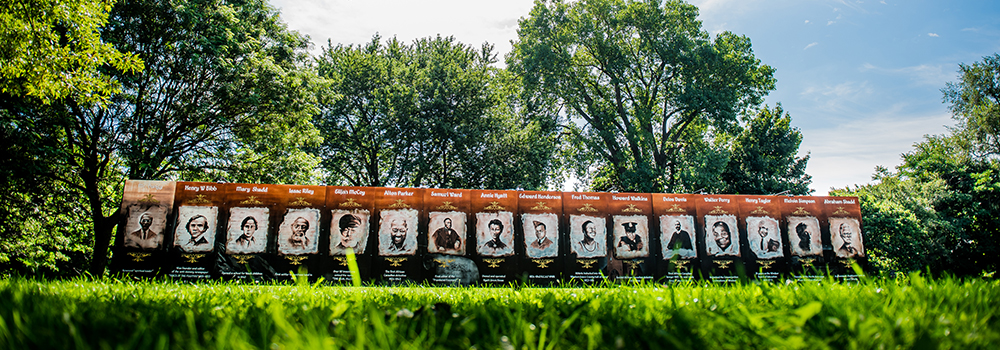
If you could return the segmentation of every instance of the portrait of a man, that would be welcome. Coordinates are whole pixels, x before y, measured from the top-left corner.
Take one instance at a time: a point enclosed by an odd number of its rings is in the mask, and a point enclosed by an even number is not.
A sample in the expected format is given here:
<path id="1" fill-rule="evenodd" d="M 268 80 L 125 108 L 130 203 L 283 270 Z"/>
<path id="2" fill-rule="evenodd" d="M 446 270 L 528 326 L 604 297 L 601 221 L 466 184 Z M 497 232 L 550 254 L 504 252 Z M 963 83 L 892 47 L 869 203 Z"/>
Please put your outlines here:
<path id="1" fill-rule="evenodd" d="M 822 245 L 819 222 L 817 218 L 812 216 L 788 216 L 788 234 L 790 246 L 789 247 L 792 255 L 800 257 L 822 255 Z"/>
<path id="2" fill-rule="evenodd" d="M 583 215 L 570 215 L 570 231 L 571 251 L 575 254 L 577 258 L 589 258 L 602 257 L 606 256 L 606 242 L 607 238 L 606 233 L 606 218 Z"/>
<path id="3" fill-rule="evenodd" d="M 748 242 L 750 246 L 750 250 L 756 255 L 757 259 L 773 259 L 783 256 L 782 240 L 780 236 L 778 221 L 772 217 L 764 216 L 750 216 L 746 218 L 747 226 Z"/>
<path id="4" fill-rule="evenodd" d="M 457 255 L 465 255 L 466 220 L 466 214 L 462 212 L 453 212 L 429 212 L 429 222 L 428 252 L 435 253 Z"/>
<path id="5" fill-rule="evenodd" d="M 332 210 L 331 225 L 330 255 L 337 255 L 342 256 L 347 254 L 347 248 L 352 248 L 356 254 L 363 254 L 367 245 L 370 214 L 368 210 Z"/>
<path id="6" fill-rule="evenodd" d="M 613 217 L 614 234 L 614 247 L 615 257 L 619 259 L 625 259 L 644 258 L 649 256 L 648 239 L 648 219 L 645 215 L 622 216 L 617 215 Z"/>
<path id="7" fill-rule="evenodd" d="M 831 240 L 837 257 L 844 258 L 850 258 L 863 257 L 863 245 L 859 222 L 855 218 L 834 217 L 829 218 Z"/>
<path id="8" fill-rule="evenodd" d="M 417 241 L 418 211 L 413 209 L 400 209 L 398 210 L 384 210 L 380 212 L 379 237 L 379 254 L 382 256 L 393 256 L 412 255 L 416 253 L 417 247 Z"/>
<path id="9" fill-rule="evenodd" d="M 213 250 L 216 232 L 215 229 L 218 216 L 218 207 L 212 206 L 208 207 L 196 206 L 182 206 L 178 208 L 178 224 L 175 231 L 174 242 L 174 246 L 178 247 L 181 251 L 189 253 L 198 253 L 209 252 Z"/>
<path id="10" fill-rule="evenodd" d="M 705 215 L 706 251 L 707 255 L 716 257 L 727 256 L 737 257 L 741 256 L 739 242 L 739 236 L 736 224 L 737 224 L 735 215 Z"/>
<path id="11" fill-rule="evenodd" d="M 127 233 L 124 238 L 124 246 L 131 248 L 136 248 L 144 250 L 160 250 L 165 236 L 160 233 L 165 227 L 166 219 L 164 219 L 166 212 L 165 208 L 159 206 L 155 206 L 143 209 L 138 206 L 133 206 L 129 208 L 130 212 L 130 217 L 126 229 Z"/>
<path id="12" fill-rule="evenodd" d="M 660 221 L 661 242 L 662 254 L 664 260 L 673 259 L 675 256 L 680 259 L 694 259 L 697 255 L 694 244 L 695 240 L 694 234 L 695 230 L 694 217 L 689 215 L 664 215 L 659 217 Z"/>
<path id="13" fill-rule="evenodd" d="M 541 214 L 522 214 L 521 218 L 523 226 L 524 237 L 527 257 L 532 258 L 543 258 L 556 257 L 558 254 L 558 215 L 553 213 L 545 213 Z"/>
<path id="14" fill-rule="evenodd" d="M 241 208 L 243 207 L 235 207 L 230 209 L 230 216 L 227 229 L 227 239 L 226 250 L 227 254 L 257 254 L 265 252 L 267 241 L 267 233 L 269 229 L 269 208 L 261 207 Z"/>
<path id="15" fill-rule="evenodd" d="M 320 210 L 313 208 L 300 208 L 296 209 L 288 209 L 281 223 L 278 227 L 278 237 L 277 239 L 278 251 L 280 255 L 301 255 L 314 254 L 318 253 L 318 231 L 317 226 L 320 216 Z"/>
<path id="16" fill-rule="evenodd" d="M 481 212 L 476 214 L 476 225 L 477 251 L 481 256 L 492 257 L 497 257 L 510 256 L 514 254 L 513 243 L 513 213 L 504 211 L 497 212 Z"/>

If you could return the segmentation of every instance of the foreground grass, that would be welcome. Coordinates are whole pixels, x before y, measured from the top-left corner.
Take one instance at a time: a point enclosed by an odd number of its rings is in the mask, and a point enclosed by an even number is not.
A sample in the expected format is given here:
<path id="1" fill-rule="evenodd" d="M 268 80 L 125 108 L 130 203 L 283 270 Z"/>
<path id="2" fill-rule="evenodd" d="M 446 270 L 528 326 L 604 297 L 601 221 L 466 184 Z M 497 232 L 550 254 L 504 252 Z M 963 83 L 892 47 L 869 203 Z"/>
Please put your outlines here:
<path id="1" fill-rule="evenodd" d="M 792 283 L 787 285 L 646 285 L 603 288 L 514 288 L 344 287 L 301 285 L 247 285 L 223 283 L 198 284 L 113 280 L 37 281 L 21 279 L 0 279 L 0 348 L 171 348 L 175 349 L 312 348 L 477 348 L 481 349 L 650 348 L 993 348 L 1000 343 L 1000 283 L 992 280 L 930 280 L 914 275 L 907 278 L 848 284 L 829 282 Z"/>

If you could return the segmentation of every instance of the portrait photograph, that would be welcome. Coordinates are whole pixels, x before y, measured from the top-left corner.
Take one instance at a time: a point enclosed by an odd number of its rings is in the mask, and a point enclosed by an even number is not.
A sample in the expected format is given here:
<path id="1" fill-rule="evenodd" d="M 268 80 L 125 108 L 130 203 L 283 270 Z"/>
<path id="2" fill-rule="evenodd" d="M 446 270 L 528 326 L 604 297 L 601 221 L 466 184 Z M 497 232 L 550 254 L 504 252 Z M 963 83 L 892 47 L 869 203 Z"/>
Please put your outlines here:
<path id="1" fill-rule="evenodd" d="M 668 260 L 676 258 L 684 260 L 693 259 L 697 257 L 696 247 L 695 226 L 694 216 L 688 215 L 663 215 L 659 217 L 660 225 L 662 258 Z"/>
<path id="2" fill-rule="evenodd" d="M 788 234 L 790 246 L 790 251 L 792 255 L 801 257 L 822 255 L 822 241 L 819 221 L 816 217 L 810 216 L 788 216 Z"/>
<path id="3" fill-rule="evenodd" d="M 747 233 L 748 243 L 752 252 L 756 255 L 757 259 L 761 259 L 766 260 L 778 258 L 783 256 L 782 237 L 781 239 L 779 224 L 777 219 L 767 216 L 750 216 L 745 218 L 747 225 Z"/>
<path id="4" fill-rule="evenodd" d="M 132 205 L 128 207 L 128 218 L 125 227 L 125 233 L 123 242 L 125 247 L 146 250 L 159 250 L 163 248 L 164 235 L 167 224 L 167 208 L 159 205 L 153 206 Z"/>
<path id="5" fill-rule="evenodd" d="M 467 216 L 465 212 L 450 211 L 448 212 L 429 212 L 428 235 L 428 252 L 433 253 L 456 255 L 464 255 L 466 251 L 465 245 L 466 239 Z"/>
<path id="6" fill-rule="evenodd" d="M 476 214 L 476 223 L 477 251 L 480 256 L 493 257 L 499 257 L 510 256 L 514 254 L 513 236 L 513 212 L 500 211 L 498 212 L 481 212 Z"/>
<path id="7" fill-rule="evenodd" d="M 725 256 L 740 257 L 739 233 L 737 225 L 737 219 L 735 215 L 706 215 L 705 218 L 706 250 L 707 256 L 713 256 L 718 257 Z"/>
<path id="8" fill-rule="evenodd" d="M 862 237 L 858 220 L 853 218 L 839 217 L 830 217 L 829 220 L 831 242 L 837 257 L 844 258 L 864 257 Z"/>
<path id="9" fill-rule="evenodd" d="M 526 256 L 530 258 L 549 258 L 558 256 L 558 249 L 559 215 L 552 213 L 544 213 L 542 214 L 522 214 L 521 217 L 524 236 L 524 242 L 526 249 Z"/>
<path id="10" fill-rule="evenodd" d="M 615 215 L 613 218 L 613 230 L 614 234 L 613 239 L 615 257 L 619 259 L 625 259 L 644 258 L 649 256 L 648 237 L 648 218 L 644 215 L 623 216 Z"/>
<path id="11" fill-rule="evenodd" d="M 606 230 L 606 219 L 602 217 L 597 217 L 585 215 L 570 215 L 569 223 L 570 227 L 570 243 L 571 251 L 578 258 L 588 258 L 605 257 L 607 253 L 606 243 L 607 239 Z"/>
<path id="12" fill-rule="evenodd" d="M 416 253 L 417 249 L 417 241 L 418 211 L 414 209 L 399 209 L 397 210 L 384 210 L 380 212 L 380 219 L 378 235 L 379 247 L 379 254 L 382 256 L 393 256 L 412 255 Z"/>
<path id="13" fill-rule="evenodd" d="M 278 234 L 277 241 L 278 251 L 280 255 L 301 255 L 314 254 L 318 253 L 318 226 L 321 213 L 319 209 L 311 208 L 299 208 L 297 209 L 288 209 L 281 222 L 278 227 Z"/>
<path id="14" fill-rule="evenodd" d="M 347 248 L 353 248 L 355 254 L 364 254 L 367 245 L 369 229 L 370 212 L 364 209 L 348 210 L 341 210 L 331 210 L 330 235 L 331 233 L 330 246 L 330 255 L 343 256 L 347 254 Z"/>
<path id="15" fill-rule="evenodd" d="M 226 250 L 226 254 L 257 254 L 265 252 L 267 243 L 267 235 L 269 227 L 269 208 L 259 207 L 244 208 L 242 207 L 235 207 L 230 209 L 230 214 L 227 227 Z"/>
<path id="16" fill-rule="evenodd" d="M 187 253 L 199 253 L 210 252 L 213 250 L 218 217 L 218 207 L 214 206 L 179 206 L 177 213 L 177 223 L 174 238 L 174 246 Z"/>

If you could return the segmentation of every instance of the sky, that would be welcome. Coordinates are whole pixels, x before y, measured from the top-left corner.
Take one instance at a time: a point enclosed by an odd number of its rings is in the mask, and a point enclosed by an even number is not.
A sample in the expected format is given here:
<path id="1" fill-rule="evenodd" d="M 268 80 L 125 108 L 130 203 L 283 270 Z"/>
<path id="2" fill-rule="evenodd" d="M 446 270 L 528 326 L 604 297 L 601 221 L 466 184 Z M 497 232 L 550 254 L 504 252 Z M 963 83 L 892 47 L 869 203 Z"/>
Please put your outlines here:
<path id="1" fill-rule="evenodd" d="M 799 155 L 810 155 L 807 173 L 813 177 L 814 195 L 826 195 L 830 189 L 869 183 L 877 165 L 893 169 L 924 135 L 945 133 L 954 123 L 940 90 L 958 78 L 959 63 L 970 64 L 1000 51 L 1000 1 L 848 0 L 689 0 L 698 7 L 703 29 L 713 35 L 726 31 L 749 37 L 756 57 L 776 70 L 777 85 L 765 101 L 771 106 L 780 103 L 804 136 Z M 516 39 L 517 20 L 528 15 L 534 2 L 530 0 L 483 1 L 472 0 L 271 0 L 290 29 L 309 35 L 317 49 L 328 44 L 358 44 L 368 42 L 376 33 L 405 41 L 438 35 L 451 36 L 466 44 L 492 43 L 501 57 L 512 49 L 510 41 Z"/>

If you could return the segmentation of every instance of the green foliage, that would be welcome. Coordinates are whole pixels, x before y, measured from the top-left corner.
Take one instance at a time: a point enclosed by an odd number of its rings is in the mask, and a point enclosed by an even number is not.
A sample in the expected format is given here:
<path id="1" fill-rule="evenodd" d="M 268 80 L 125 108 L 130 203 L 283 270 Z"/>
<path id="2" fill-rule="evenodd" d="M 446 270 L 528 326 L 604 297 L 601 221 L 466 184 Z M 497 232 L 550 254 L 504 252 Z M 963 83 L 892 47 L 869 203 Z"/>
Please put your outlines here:
<path id="1" fill-rule="evenodd" d="M 407 45 L 394 38 L 384 42 L 377 35 L 366 45 L 328 45 L 317 60 L 319 74 L 329 82 L 319 94 L 320 113 L 314 120 L 325 140 L 316 152 L 323 158 L 323 167 L 328 173 L 328 183 L 373 186 L 423 186 L 453 188 L 536 188 L 544 185 L 554 147 L 553 135 L 555 126 L 552 115 L 530 115 L 516 98 L 520 89 L 505 71 L 489 66 L 496 61 L 492 46 L 484 45 L 478 49 L 455 41 L 452 37 L 423 38 Z"/>
<path id="2" fill-rule="evenodd" d="M 182 349 L 213 348 L 517 348 L 540 349 L 571 348 L 787 348 L 791 349 L 866 348 L 993 348 L 1000 339 L 998 323 L 1000 284 L 996 281 L 943 279 L 931 280 L 915 275 L 902 278 L 842 284 L 832 282 L 744 285 L 638 285 L 609 288 L 523 288 L 331 287 L 299 283 L 291 287 L 214 283 L 196 285 L 165 282 L 89 281 L 38 282 L 19 279 L 0 280 L 0 346 L 7 348 L 160 348 Z"/>
<path id="3" fill-rule="evenodd" d="M 984 57 L 982 62 L 976 62 L 971 65 L 959 64 L 960 81 L 956 83 L 950 83 L 942 90 L 945 102 L 950 103 L 950 108 L 956 119 L 960 122 L 959 128 L 966 131 L 975 141 L 976 151 L 985 155 L 1000 155 L 1000 54 L 996 53 L 991 56 Z"/>
<path id="4" fill-rule="evenodd" d="M 102 41 L 99 31 L 107 22 L 108 14 L 115 0 L 86 1 L 82 0 L 59 1 L 53 0 L 8 0 L 0 10 L 0 93 L 20 97 L 37 99 L 46 104 L 63 98 L 70 97 L 91 102 L 106 100 L 111 94 L 119 91 L 119 84 L 111 77 L 100 72 L 103 66 L 113 66 L 116 70 L 136 72 L 143 70 L 143 63 L 135 54 L 121 51 L 110 44 Z"/>
<path id="5" fill-rule="evenodd" d="M 593 163 L 581 166 L 579 172 L 597 172 L 590 176 L 594 189 L 642 192 L 675 191 L 679 186 L 679 170 L 691 166 L 681 162 L 688 129 L 703 125 L 727 133 L 738 124 L 738 115 L 761 103 L 764 95 L 774 87 L 773 69 L 754 58 L 749 38 L 724 32 L 713 38 L 701 29 L 696 7 L 680 1 L 638 0 L 586 0 L 573 2 L 538 1 L 528 17 L 521 20 L 513 50 L 507 58 L 509 69 L 520 76 L 526 89 L 534 94 L 547 96 L 565 107 L 571 122 L 565 127 L 573 147 L 587 150 L 593 154 Z"/>
<path id="6" fill-rule="evenodd" d="M 721 177 L 722 182 L 727 186 L 722 193 L 747 194 L 772 194 L 786 191 L 794 195 L 806 195 L 812 192 L 808 187 L 811 182 L 811 177 L 805 171 L 809 156 L 796 157 L 802 138 L 801 132 L 796 128 L 791 127 L 791 115 L 784 112 L 780 104 L 773 109 L 764 106 L 732 142 L 732 152 L 727 166 Z"/>

